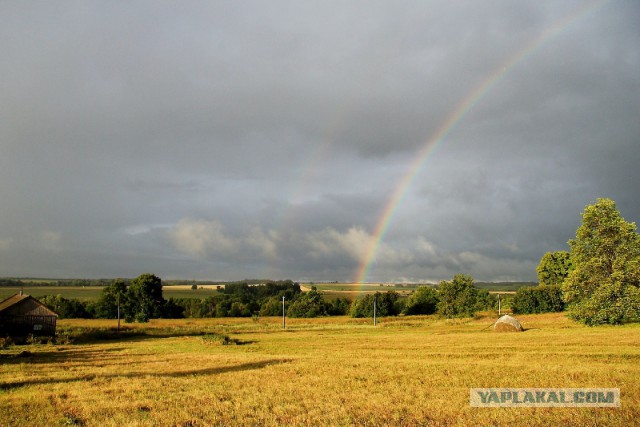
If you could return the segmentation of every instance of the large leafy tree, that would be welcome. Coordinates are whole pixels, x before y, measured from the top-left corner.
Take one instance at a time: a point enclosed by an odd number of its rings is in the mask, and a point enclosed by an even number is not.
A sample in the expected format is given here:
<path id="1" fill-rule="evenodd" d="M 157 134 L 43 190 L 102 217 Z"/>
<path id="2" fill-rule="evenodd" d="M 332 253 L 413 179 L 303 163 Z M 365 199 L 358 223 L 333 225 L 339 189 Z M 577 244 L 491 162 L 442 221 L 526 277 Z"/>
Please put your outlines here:
<path id="1" fill-rule="evenodd" d="M 625 221 L 621 216 L 614 202 L 609 199 L 599 199 L 596 203 L 586 207 L 582 215 L 582 223 L 576 232 L 576 238 L 569 241 L 571 260 L 573 268 L 564 282 L 563 287 L 565 301 L 570 304 L 570 316 L 588 325 L 605 324 L 617 324 L 630 321 L 637 321 L 640 317 L 640 237 L 637 232 L 635 224 Z"/>
<path id="2" fill-rule="evenodd" d="M 540 286 L 541 285 L 561 285 L 568 275 L 572 268 L 570 253 L 566 251 L 557 251 L 555 252 L 546 252 L 542 258 L 536 270 Z"/>
<path id="3" fill-rule="evenodd" d="M 157 318 L 162 316 L 162 310 L 165 303 L 162 293 L 162 282 L 160 278 L 152 274 L 147 273 L 139 276 L 131 281 L 126 293 L 125 314 L 125 320 L 130 321 L 146 322 L 151 318 Z"/>

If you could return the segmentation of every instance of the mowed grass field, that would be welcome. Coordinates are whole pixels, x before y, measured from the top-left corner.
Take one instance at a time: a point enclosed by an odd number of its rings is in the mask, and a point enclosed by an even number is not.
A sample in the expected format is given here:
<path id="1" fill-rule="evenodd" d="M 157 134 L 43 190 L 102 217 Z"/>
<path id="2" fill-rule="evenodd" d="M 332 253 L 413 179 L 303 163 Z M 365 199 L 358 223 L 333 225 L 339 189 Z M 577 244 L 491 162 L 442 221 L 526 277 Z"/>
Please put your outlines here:
<path id="1" fill-rule="evenodd" d="M 640 417 L 640 325 L 589 328 L 575 323 L 561 314 L 518 316 L 527 330 L 522 333 L 493 333 L 490 328 L 496 316 L 488 314 L 471 319 L 447 320 L 433 316 L 385 318 L 374 328 L 370 319 L 333 318 L 309 319 L 287 319 L 287 330 L 282 331 L 280 318 L 155 320 L 143 325 L 126 325 L 139 334 L 120 339 L 81 341 L 70 344 L 12 346 L 0 351 L 0 426 L 38 425 L 141 426 L 296 425 L 509 426 L 579 425 L 584 426 L 636 426 Z M 469 404 L 470 387 L 620 387 L 622 407 L 616 408 L 472 408 Z M 60 320 L 59 331 L 74 335 L 83 330 L 115 327 L 115 320 Z M 202 334 L 227 334 L 236 345 L 221 345 Z"/>

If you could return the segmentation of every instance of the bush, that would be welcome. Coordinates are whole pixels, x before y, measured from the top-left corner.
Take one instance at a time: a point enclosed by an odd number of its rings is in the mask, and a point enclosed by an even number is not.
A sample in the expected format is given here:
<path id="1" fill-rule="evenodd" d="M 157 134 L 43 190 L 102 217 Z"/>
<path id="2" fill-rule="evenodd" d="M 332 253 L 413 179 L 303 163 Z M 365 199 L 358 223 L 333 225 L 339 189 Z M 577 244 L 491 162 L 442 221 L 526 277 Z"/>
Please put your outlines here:
<path id="1" fill-rule="evenodd" d="M 39 299 L 46 306 L 58 314 L 60 319 L 71 318 L 92 318 L 92 316 L 87 309 L 88 304 L 79 300 L 65 298 L 60 295 L 53 296 L 49 295 Z"/>
<path id="2" fill-rule="evenodd" d="M 346 315 L 349 311 L 351 303 L 352 302 L 345 298 L 335 298 L 331 303 L 327 304 L 327 314 L 334 316 Z"/>
<path id="3" fill-rule="evenodd" d="M 458 274 L 453 277 L 452 281 L 442 281 L 438 288 L 440 300 L 438 304 L 438 312 L 442 315 L 448 318 L 457 317 L 473 317 L 477 308 L 478 289 L 474 287 L 474 280 L 470 275 Z"/>
<path id="4" fill-rule="evenodd" d="M 310 291 L 304 294 L 299 298 L 291 303 L 287 311 L 287 315 L 290 317 L 299 317 L 310 318 L 327 315 L 325 304 L 323 297 L 317 290 L 315 286 Z"/>
<path id="5" fill-rule="evenodd" d="M 4 349 L 9 347 L 14 344 L 13 339 L 10 337 L 0 337 L 0 349 Z"/>
<path id="6" fill-rule="evenodd" d="M 216 333 L 211 333 L 205 335 L 201 337 L 203 343 L 211 345 L 211 344 L 216 345 L 237 345 L 237 340 L 232 339 L 228 336 L 224 334 Z"/>
<path id="7" fill-rule="evenodd" d="M 370 294 L 365 295 L 363 298 L 354 300 L 351 305 L 350 312 L 351 317 L 360 318 L 369 317 L 373 317 L 374 307 L 374 301 L 376 301 L 376 317 L 393 316 L 400 314 L 402 308 L 399 303 L 398 305 L 399 295 L 396 291 L 388 291 L 384 293 L 376 292 L 374 295 Z"/>
<path id="8" fill-rule="evenodd" d="M 404 313 L 408 315 L 429 314 L 434 314 L 437 310 L 437 305 L 439 301 L 438 291 L 428 286 L 420 286 L 409 296 L 404 309 Z"/>
<path id="9" fill-rule="evenodd" d="M 489 291 L 485 289 L 479 289 L 476 298 L 476 310 L 481 311 L 493 309 L 497 308 L 497 297 L 494 295 L 489 293 Z"/>
<path id="10" fill-rule="evenodd" d="M 549 312 L 557 312 L 565 310 L 561 285 L 541 285 L 536 287 L 523 287 L 518 290 L 511 304 L 512 309 L 515 314 L 525 314 Z"/>

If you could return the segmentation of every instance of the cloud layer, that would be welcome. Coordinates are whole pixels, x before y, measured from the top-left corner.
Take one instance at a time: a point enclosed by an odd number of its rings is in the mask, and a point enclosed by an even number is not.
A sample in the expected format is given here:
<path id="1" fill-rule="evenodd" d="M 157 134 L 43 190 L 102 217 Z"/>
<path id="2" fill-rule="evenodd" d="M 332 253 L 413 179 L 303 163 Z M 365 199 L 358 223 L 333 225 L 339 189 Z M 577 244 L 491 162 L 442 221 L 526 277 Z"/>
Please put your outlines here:
<path id="1" fill-rule="evenodd" d="M 448 118 L 491 76 L 501 75 L 440 142 L 421 167 L 397 209 L 368 273 L 370 281 L 441 280 L 463 272 L 482 280 L 535 280 L 535 267 L 545 251 L 564 249 L 576 231 L 583 207 L 601 197 L 614 198 L 627 221 L 640 219 L 640 201 L 634 187 L 640 175 L 640 7 L 633 1 L 510 2 L 496 1 L 308 2 L 141 2 L 126 5 L 93 1 L 76 4 L 13 2 L 0 5 L 0 201 L 0 276 L 106 277 L 133 276 L 149 270 L 165 278 L 230 279 L 261 277 L 324 280 L 353 280 L 374 238 L 375 226 L 413 160 Z M 552 34 L 532 50 L 537 39 Z M 507 69 L 511 58 L 522 58 Z"/>

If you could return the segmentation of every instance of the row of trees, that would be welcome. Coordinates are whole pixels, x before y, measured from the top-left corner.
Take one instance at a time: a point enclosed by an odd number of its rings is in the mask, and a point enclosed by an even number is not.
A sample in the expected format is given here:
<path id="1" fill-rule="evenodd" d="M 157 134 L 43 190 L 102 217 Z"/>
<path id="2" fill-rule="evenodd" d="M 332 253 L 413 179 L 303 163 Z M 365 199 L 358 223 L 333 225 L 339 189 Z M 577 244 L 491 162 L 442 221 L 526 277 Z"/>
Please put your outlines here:
<path id="1" fill-rule="evenodd" d="M 389 316 L 439 313 L 447 318 L 473 316 L 476 311 L 494 308 L 497 300 L 486 291 L 476 288 L 472 277 L 468 275 L 455 275 L 451 281 L 442 281 L 437 289 L 427 286 L 420 287 L 404 300 L 396 291 L 377 292 L 351 302 L 344 298 L 326 300 L 314 285 L 309 292 L 302 293 L 299 285 L 288 280 L 257 285 L 242 283 L 227 284 L 218 295 L 202 299 L 190 298 L 164 300 L 162 292 L 162 280 L 153 274 L 144 274 L 130 281 L 117 279 L 103 289 L 100 299 L 96 302 L 86 302 L 55 296 L 44 296 L 41 301 L 54 310 L 63 318 L 115 318 L 119 316 L 129 322 L 146 322 L 151 318 L 222 317 L 278 316 L 282 314 L 282 298 L 286 301 L 286 315 L 290 317 L 313 317 L 349 314 L 353 317 L 373 317 L 374 300 L 378 317 Z"/>
<path id="2" fill-rule="evenodd" d="M 275 316 L 282 314 L 282 297 L 286 300 L 287 315 L 291 317 L 310 317 L 348 314 L 351 302 L 341 297 L 327 302 L 314 286 L 310 292 L 302 293 L 299 285 L 289 280 L 263 283 L 254 285 L 247 282 L 227 284 L 218 295 L 202 299 L 184 298 L 164 300 L 162 292 L 162 279 L 152 274 L 144 274 L 130 281 L 117 279 L 103 289 L 101 296 L 97 302 L 87 302 L 55 296 L 44 296 L 41 301 L 55 311 L 63 318 L 115 318 L 119 316 L 129 322 L 147 322 L 150 318 L 215 317 L 228 317 Z"/>
<path id="3" fill-rule="evenodd" d="M 384 316 L 403 314 L 409 315 L 438 313 L 446 318 L 461 317 L 473 317 L 477 311 L 487 310 L 495 308 L 497 299 L 486 290 L 475 288 L 472 276 L 458 273 L 451 281 L 441 281 L 437 289 L 427 286 L 418 287 L 406 300 L 401 300 L 395 291 L 388 291 L 384 293 L 376 292 L 374 296 L 370 294 L 361 299 L 355 300 L 351 306 L 350 313 L 351 317 L 372 317 L 375 300 L 377 315 Z"/>

